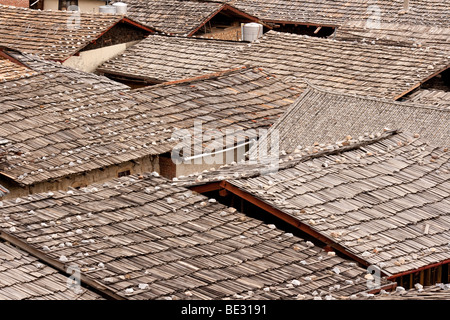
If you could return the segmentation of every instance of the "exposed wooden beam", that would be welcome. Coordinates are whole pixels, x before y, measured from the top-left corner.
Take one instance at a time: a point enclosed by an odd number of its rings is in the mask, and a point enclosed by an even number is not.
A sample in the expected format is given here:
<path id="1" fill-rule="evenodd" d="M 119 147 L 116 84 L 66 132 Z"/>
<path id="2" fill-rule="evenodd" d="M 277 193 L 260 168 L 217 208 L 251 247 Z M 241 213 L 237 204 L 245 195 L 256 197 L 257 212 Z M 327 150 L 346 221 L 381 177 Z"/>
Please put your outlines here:
<path id="1" fill-rule="evenodd" d="M 314 238 L 326 244 L 357 262 L 365 266 L 371 265 L 370 263 L 364 260 L 352 253 L 348 251 L 342 246 L 337 243 L 331 239 L 325 236 L 293 217 L 276 208 L 275 208 L 261 200 L 246 192 L 231 184 L 226 181 L 223 181 L 219 184 L 225 189 L 239 197 L 255 205 L 265 211 L 277 217 L 293 226 L 302 231 L 308 234 Z M 391 276 L 387 274 L 383 275 Z"/>

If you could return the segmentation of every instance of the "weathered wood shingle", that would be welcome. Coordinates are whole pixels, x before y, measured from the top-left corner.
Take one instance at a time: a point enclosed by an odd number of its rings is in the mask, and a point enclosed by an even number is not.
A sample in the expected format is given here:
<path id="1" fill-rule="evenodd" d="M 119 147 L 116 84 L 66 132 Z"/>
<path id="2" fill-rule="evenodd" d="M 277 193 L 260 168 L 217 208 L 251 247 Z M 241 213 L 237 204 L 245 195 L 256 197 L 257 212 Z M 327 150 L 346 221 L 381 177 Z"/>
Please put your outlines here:
<path id="1" fill-rule="evenodd" d="M 194 184 L 204 184 L 210 181 L 224 180 L 248 195 L 289 216 L 297 225 L 304 226 L 326 238 L 329 243 L 341 246 L 345 252 L 378 267 L 387 274 L 393 276 L 450 260 L 450 149 L 430 145 L 412 133 L 386 133 L 372 138 L 368 137 L 359 138 L 348 136 L 337 144 L 311 146 L 282 157 L 278 169 L 269 174 L 261 174 L 262 165 L 254 164 L 231 166 L 203 175 L 202 179 L 196 176 Z"/>
<path id="2" fill-rule="evenodd" d="M 0 56 L 0 83 L 7 81 L 15 80 L 31 76 L 36 74 L 35 71 L 30 69 L 25 66 L 18 64 L 4 57 Z"/>
<path id="3" fill-rule="evenodd" d="M 80 266 L 83 275 L 103 285 L 117 294 L 127 299 L 310 299 L 317 297 L 339 298 L 366 291 L 365 269 L 348 260 L 327 252 L 311 243 L 257 219 L 246 216 L 213 200 L 184 188 L 179 187 L 164 179 L 145 175 L 140 178 L 136 176 L 120 178 L 102 185 L 93 185 L 85 189 L 45 194 L 39 194 L 13 201 L 4 201 L 0 211 L 0 228 L 46 254 L 50 258 L 68 264 L 75 263 Z"/>
<path id="4" fill-rule="evenodd" d="M 301 81 L 306 79 L 314 84 L 343 92 L 393 99 L 397 99 L 409 92 L 434 75 L 448 68 L 450 61 L 447 52 L 437 50 L 406 47 L 398 47 L 382 45 L 362 44 L 355 42 L 340 41 L 269 31 L 258 41 L 224 62 L 224 67 L 238 66 L 244 64 L 263 67 L 273 74 L 290 77 L 291 81 Z"/>
<path id="5" fill-rule="evenodd" d="M 299 146 L 309 146 L 315 144 L 327 144 L 336 142 L 346 134 L 350 135 L 356 138 L 377 132 L 381 132 L 385 128 L 406 130 L 419 134 L 429 142 L 438 146 L 450 146 L 450 128 L 448 124 L 450 120 L 450 109 L 440 106 L 391 101 L 338 93 L 312 86 L 311 85 L 281 118 L 270 129 L 267 139 L 271 139 L 271 133 L 276 132 L 280 139 L 279 151 L 292 152 Z M 256 151 L 257 146 L 252 151 Z"/>
<path id="6" fill-rule="evenodd" d="M 33 10 L 25 8 L 12 7 L 0 5 L 0 45 L 26 53 L 38 54 L 45 59 L 57 61 L 64 61 L 78 52 L 90 44 L 115 25 L 123 21 L 131 21 L 122 15 L 105 14 L 101 13 L 80 13 L 72 11 L 47 11 Z M 141 28 L 150 29 L 147 27 L 141 26 Z M 140 25 L 134 22 L 135 25 Z"/>
<path id="7" fill-rule="evenodd" d="M 127 49 L 123 54 L 104 63 L 96 71 L 115 76 L 124 76 L 128 78 L 141 80 L 151 82 L 162 82 L 190 78 L 196 76 L 213 72 L 222 71 L 217 66 L 219 62 L 225 59 L 232 53 L 242 49 L 246 43 L 215 40 L 211 40 L 194 38 L 174 37 L 153 35 L 143 40 L 138 44 Z"/>
<path id="8" fill-rule="evenodd" d="M 382 22 L 391 22 L 408 23 L 413 26 L 419 24 L 432 26 L 439 25 L 449 25 L 450 17 L 450 6 L 447 1 L 437 0 L 410 0 L 410 9 L 404 13 L 404 0 L 335 0 L 331 2 L 327 0 L 267 0 L 263 1 L 255 0 L 237 0 L 232 2 L 236 7 L 265 21 L 319 25 L 339 26 L 348 20 L 361 20 L 376 19 L 378 16 Z"/>
<path id="9" fill-rule="evenodd" d="M 98 300 L 103 298 L 92 291 L 80 287 L 78 293 L 68 286 L 69 277 L 60 273 L 55 269 L 43 263 L 31 255 L 1 240 L 0 245 L 0 300 Z"/>
<path id="10" fill-rule="evenodd" d="M 437 107 L 442 108 L 450 109 L 450 92 L 441 90 L 427 89 L 423 89 L 421 88 L 404 97 L 404 100 L 415 103 L 429 105 L 433 105 Z"/>
<path id="11" fill-rule="evenodd" d="M 205 130 L 266 128 L 275 122 L 299 94 L 299 88 L 282 82 L 260 69 L 241 69 L 234 72 L 202 78 L 195 81 L 163 85 L 127 92 L 125 86 L 105 78 L 64 67 L 53 63 L 22 56 L 26 63 L 42 72 L 33 77 L 4 83 L 1 87 L 0 136 L 7 138 L 23 155 L 9 158 L 7 164 L 2 165 L 2 171 L 20 183 L 26 185 L 118 164 L 148 156 L 170 152 L 179 141 L 172 138 L 174 128 L 192 130 L 196 121 L 201 121 Z"/>
<path id="12" fill-rule="evenodd" d="M 450 49 L 450 26 L 446 27 L 442 27 L 433 25 L 408 24 L 402 23 L 380 23 L 379 26 L 371 28 L 369 23 L 365 20 L 349 21 L 338 28 L 335 35 L 335 39 L 347 41 L 357 41 L 362 44 L 382 44 L 394 46 L 401 46 L 423 48 L 430 47 L 435 48 L 439 48 L 444 51 Z"/>

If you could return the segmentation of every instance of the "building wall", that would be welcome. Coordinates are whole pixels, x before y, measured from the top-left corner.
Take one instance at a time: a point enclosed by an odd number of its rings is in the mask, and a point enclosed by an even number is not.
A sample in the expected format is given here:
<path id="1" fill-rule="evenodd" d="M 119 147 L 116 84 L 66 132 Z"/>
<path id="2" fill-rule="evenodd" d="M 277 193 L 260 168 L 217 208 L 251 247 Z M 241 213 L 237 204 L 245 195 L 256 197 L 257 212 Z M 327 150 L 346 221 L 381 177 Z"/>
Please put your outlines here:
<path id="1" fill-rule="evenodd" d="M 106 4 L 106 1 L 92 0 L 80 0 L 78 1 L 78 5 L 79 7 L 81 12 L 99 12 L 99 7 Z"/>
<path id="2" fill-rule="evenodd" d="M 58 0 L 44 0 L 44 10 L 58 10 Z"/>
<path id="3" fill-rule="evenodd" d="M 99 7 L 106 4 L 106 1 L 92 0 L 78 0 L 78 5 L 81 12 L 99 12 Z M 44 0 L 44 10 L 48 10 L 49 9 L 54 10 L 58 10 L 58 5 L 59 1 L 57 0 Z M 0 1 L 4 1 L 5 0 L 0 0 Z"/>
<path id="4" fill-rule="evenodd" d="M 73 56 L 66 60 L 63 65 L 79 70 L 86 72 L 94 72 L 100 65 L 106 61 L 119 55 L 125 51 L 129 47 L 135 44 L 140 41 L 133 41 L 126 43 L 118 44 L 101 48 L 85 51 L 80 52 L 78 56 Z"/>
<path id="5" fill-rule="evenodd" d="M 171 179 L 175 177 L 186 176 L 193 174 L 201 174 L 204 170 L 219 169 L 219 167 L 225 164 L 229 164 L 232 162 L 238 162 L 244 159 L 244 155 L 248 150 L 248 145 L 227 151 L 229 153 L 223 153 L 215 155 L 214 157 L 193 159 L 180 164 L 175 164 L 170 157 L 171 156 L 166 154 L 159 157 L 159 165 L 160 169 L 159 173 L 166 178 Z"/>
<path id="6" fill-rule="evenodd" d="M 29 6 L 29 0 L 0 0 L 0 4 L 3 5 L 10 6 L 21 7 L 28 8 Z"/>
<path id="7" fill-rule="evenodd" d="M 117 178 L 120 172 L 130 171 L 130 174 L 139 174 L 147 172 L 159 171 L 159 164 L 158 157 L 149 156 L 140 159 L 134 162 L 130 161 L 119 165 L 112 166 L 102 169 L 97 169 L 84 173 L 71 175 L 51 182 L 46 182 L 38 183 L 34 185 L 25 187 L 21 187 L 13 182 L 0 177 L 0 183 L 11 192 L 9 194 L 2 198 L 2 200 L 26 196 L 32 194 L 40 193 L 58 190 L 69 190 L 69 188 L 82 188 L 90 185 L 94 183 L 102 183 Z"/>
<path id="8" fill-rule="evenodd" d="M 241 26 L 235 26 L 226 29 L 222 31 L 218 31 L 201 35 L 205 38 L 217 39 L 222 40 L 241 41 L 242 37 L 242 33 Z"/>

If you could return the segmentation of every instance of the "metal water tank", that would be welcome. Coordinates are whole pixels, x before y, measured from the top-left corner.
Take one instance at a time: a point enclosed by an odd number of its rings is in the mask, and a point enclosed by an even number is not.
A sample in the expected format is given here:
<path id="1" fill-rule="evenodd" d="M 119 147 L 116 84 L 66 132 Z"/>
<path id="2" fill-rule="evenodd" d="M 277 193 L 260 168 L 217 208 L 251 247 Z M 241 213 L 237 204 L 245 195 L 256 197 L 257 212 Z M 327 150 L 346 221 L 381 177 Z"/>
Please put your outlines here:
<path id="1" fill-rule="evenodd" d="M 115 14 L 116 12 L 116 7 L 111 5 L 104 5 L 99 7 L 99 12 L 102 13 Z"/>
<path id="2" fill-rule="evenodd" d="M 247 23 L 242 26 L 242 41 L 247 41 L 251 42 L 257 39 L 263 35 L 263 27 L 260 23 L 250 22 L 252 23 Z"/>
<path id="3" fill-rule="evenodd" d="M 123 2 L 118 2 L 113 4 L 116 8 L 116 13 L 119 14 L 123 15 L 127 14 L 127 4 Z"/>

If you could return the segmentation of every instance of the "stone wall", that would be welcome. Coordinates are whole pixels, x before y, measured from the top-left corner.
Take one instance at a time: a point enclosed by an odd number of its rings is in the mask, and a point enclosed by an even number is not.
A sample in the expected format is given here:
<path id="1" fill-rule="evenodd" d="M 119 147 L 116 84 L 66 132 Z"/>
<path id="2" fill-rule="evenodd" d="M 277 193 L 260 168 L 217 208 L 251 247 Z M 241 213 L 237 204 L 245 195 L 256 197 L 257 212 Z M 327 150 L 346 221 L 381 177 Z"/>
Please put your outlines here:
<path id="1" fill-rule="evenodd" d="M 2 200 L 26 196 L 32 194 L 47 192 L 57 190 L 62 190 L 66 191 L 70 188 L 82 188 L 90 185 L 94 183 L 102 183 L 118 177 L 119 173 L 130 170 L 130 174 L 139 174 L 147 172 L 159 171 L 159 161 L 158 157 L 152 157 L 148 156 L 135 161 L 126 162 L 122 164 L 94 170 L 88 172 L 72 175 L 53 181 L 48 181 L 29 186 L 22 187 L 10 180 L 0 177 L 0 184 L 9 190 L 9 194 L 2 198 Z"/>

